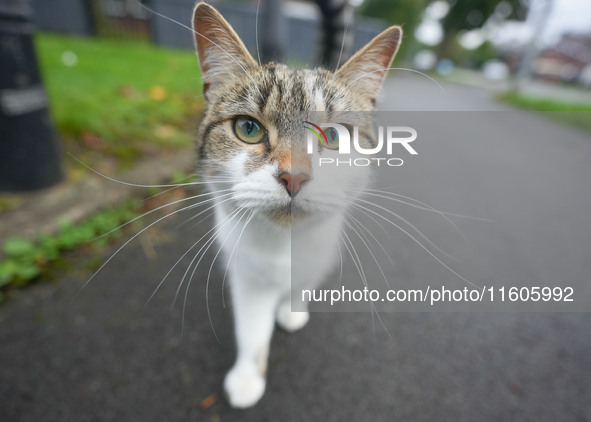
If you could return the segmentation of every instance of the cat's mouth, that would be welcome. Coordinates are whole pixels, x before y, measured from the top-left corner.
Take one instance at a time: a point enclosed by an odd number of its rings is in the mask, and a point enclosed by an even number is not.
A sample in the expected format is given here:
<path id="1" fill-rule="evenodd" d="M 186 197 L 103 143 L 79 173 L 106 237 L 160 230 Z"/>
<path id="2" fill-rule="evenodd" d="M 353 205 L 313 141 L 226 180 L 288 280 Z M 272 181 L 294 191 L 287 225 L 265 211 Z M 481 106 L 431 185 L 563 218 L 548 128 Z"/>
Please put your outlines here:
<path id="1" fill-rule="evenodd" d="M 291 200 L 289 203 L 282 206 L 267 210 L 266 213 L 269 219 L 279 224 L 284 225 L 289 225 L 295 222 L 301 221 L 306 219 L 311 216 L 311 212 L 300 205 L 295 201 Z"/>

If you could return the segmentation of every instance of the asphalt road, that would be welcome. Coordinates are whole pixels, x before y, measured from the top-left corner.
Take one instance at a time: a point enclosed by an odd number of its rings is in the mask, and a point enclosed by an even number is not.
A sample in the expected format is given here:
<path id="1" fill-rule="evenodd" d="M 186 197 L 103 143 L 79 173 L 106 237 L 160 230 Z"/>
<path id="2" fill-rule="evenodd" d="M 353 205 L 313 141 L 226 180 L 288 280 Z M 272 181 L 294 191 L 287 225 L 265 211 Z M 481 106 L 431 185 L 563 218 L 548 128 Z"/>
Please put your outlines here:
<path id="1" fill-rule="evenodd" d="M 254 409 L 234 411 L 221 398 L 223 376 L 233 362 L 234 350 L 230 309 L 222 307 L 222 267 L 213 265 L 212 286 L 206 301 L 204 275 L 209 266 L 207 261 L 189 292 L 181 337 L 182 301 L 169 311 L 183 269 L 173 274 L 147 307 L 145 303 L 159 281 L 185 250 L 210 227 L 209 221 L 192 228 L 176 228 L 183 218 L 177 218 L 159 229 L 148 232 L 147 240 L 130 244 L 80 295 L 72 298 L 89 273 L 81 267 L 62 279 L 23 290 L 0 307 L 0 421 L 496 421 L 591 421 L 591 315 L 587 312 L 382 312 L 382 325 L 369 313 L 315 313 L 303 331 L 290 335 L 277 331 L 273 340 L 266 395 Z M 409 76 L 389 80 L 381 108 L 395 110 L 448 110 L 440 113 L 396 113 L 403 122 L 435 121 L 415 143 L 419 156 L 397 173 L 380 172 L 379 183 L 445 211 L 485 218 L 492 221 L 453 218 L 469 243 L 436 214 L 398 208 L 422 233 L 457 260 L 445 260 L 455 271 L 479 285 L 506 286 L 523 284 L 577 285 L 577 309 L 587 310 L 591 263 L 591 140 L 587 135 L 526 112 L 511 111 L 492 104 L 485 92 L 450 85 L 442 92 L 430 82 Z M 405 235 L 393 233 L 385 248 L 392 253 L 393 265 L 383 265 L 388 279 L 412 286 L 445 285 L 461 288 L 464 283 Z M 221 397 L 206 409 L 199 407 L 202 400 L 214 393 Z M 348 259 L 344 268 L 345 279 L 357 276 Z M 376 266 L 367 265 L 368 279 L 379 280 Z M 468 113 L 456 110 L 489 110 Z"/>

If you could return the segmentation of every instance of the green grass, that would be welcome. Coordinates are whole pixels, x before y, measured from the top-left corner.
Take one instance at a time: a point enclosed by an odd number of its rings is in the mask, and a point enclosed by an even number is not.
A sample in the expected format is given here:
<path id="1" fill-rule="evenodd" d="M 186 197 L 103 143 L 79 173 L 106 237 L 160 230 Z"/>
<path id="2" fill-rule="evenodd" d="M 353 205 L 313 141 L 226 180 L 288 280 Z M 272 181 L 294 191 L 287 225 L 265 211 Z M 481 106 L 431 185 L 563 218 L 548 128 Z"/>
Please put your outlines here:
<path id="1" fill-rule="evenodd" d="M 131 197 L 116 205 L 102 209 L 79 222 L 61 221 L 58 232 L 51 234 L 40 234 L 32 238 L 18 236 L 9 238 L 0 243 L 0 303 L 10 292 L 35 282 L 54 278 L 74 268 L 84 271 L 95 271 L 105 262 L 97 257 L 99 252 L 112 245 L 119 239 L 130 239 L 150 222 L 154 221 L 180 208 L 179 201 L 190 196 L 192 192 L 185 187 L 180 186 L 173 190 L 165 188 L 151 188 L 146 198 Z M 179 169 L 171 178 L 171 183 L 188 183 L 194 178 Z M 146 216 L 153 213 L 152 218 Z M 167 204 L 166 209 L 160 209 Z"/>
<path id="2" fill-rule="evenodd" d="M 191 144 L 195 118 L 201 111 L 203 104 L 201 93 L 202 82 L 196 57 L 193 52 L 157 48 L 145 42 L 82 38 L 39 33 L 36 37 L 36 45 L 43 76 L 49 95 L 52 114 L 59 133 L 66 143 L 78 144 L 82 150 L 90 148 L 112 154 L 119 158 L 132 158 L 142 153 L 157 150 L 163 147 L 177 147 Z M 75 53 L 76 64 L 72 66 L 64 64 L 63 55 L 73 57 Z"/>
<path id="3" fill-rule="evenodd" d="M 26 285 L 43 275 L 47 275 L 63 257 L 64 253 L 85 246 L 96 248 L 102 247 L 108 244 L 111 238 L 121 236 L 122 232 L 114 229 L 138 215 L 142 207 L 141 201 L 131 199 L 121 204 L 101 211 L 89 218 L 76 224 L 63 222 L 58 233 L 51 235 L 40 235 L 31 240 L 26 238 L 16 237 L 8 239 L 1 245 L 0 256 L 0 302 L 4 297 L 4 292 L 9 288 L 21 287 Z"/>
<path id="4" fill-rule="evenodd" d="M 551 118 L 564 123 L 575 126 L 584 130 L 591 132 L 591 103 L 572 103 L 550 99 L 533 97 L 515 93 L 506 93 L 499 96 L 498 99 L 519 108 L 529 110 L 542 112 Z"/>

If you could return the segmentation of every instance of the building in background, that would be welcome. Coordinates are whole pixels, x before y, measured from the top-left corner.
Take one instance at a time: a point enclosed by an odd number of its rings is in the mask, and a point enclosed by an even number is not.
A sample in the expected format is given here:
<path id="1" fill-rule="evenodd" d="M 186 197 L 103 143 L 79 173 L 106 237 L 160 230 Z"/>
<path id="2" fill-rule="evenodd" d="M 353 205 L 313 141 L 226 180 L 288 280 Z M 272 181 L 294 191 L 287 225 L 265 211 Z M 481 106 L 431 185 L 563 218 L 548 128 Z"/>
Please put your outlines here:
<path id="1" fill-rule="evenodd" d="M 532 65 L 532 72 L 534 76 L 554 81 L 571 82 L 580 82 L 586 85 L 591 85 L 590 75 L 591 57 L 591 33 L 587 34 L 564 34 L 556 44 L 541 51 Z"/>

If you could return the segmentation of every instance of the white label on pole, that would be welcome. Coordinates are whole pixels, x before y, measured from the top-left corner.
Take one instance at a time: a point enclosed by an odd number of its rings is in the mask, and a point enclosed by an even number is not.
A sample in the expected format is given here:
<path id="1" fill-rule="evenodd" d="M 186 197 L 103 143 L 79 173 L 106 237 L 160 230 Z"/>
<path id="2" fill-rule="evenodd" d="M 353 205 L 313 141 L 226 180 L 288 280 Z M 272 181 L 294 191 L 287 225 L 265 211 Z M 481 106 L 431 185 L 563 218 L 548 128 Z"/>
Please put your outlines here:
<path id="1" fill-rule="evenodd" d="M 43 88 L 41 85 L 37 85 L 24 88 L 0 90 L 0 106 L 4 114 L 8 116 L 15 116 L 24 114 L 39 110 L 47 106 L 47 97 Z"/>

